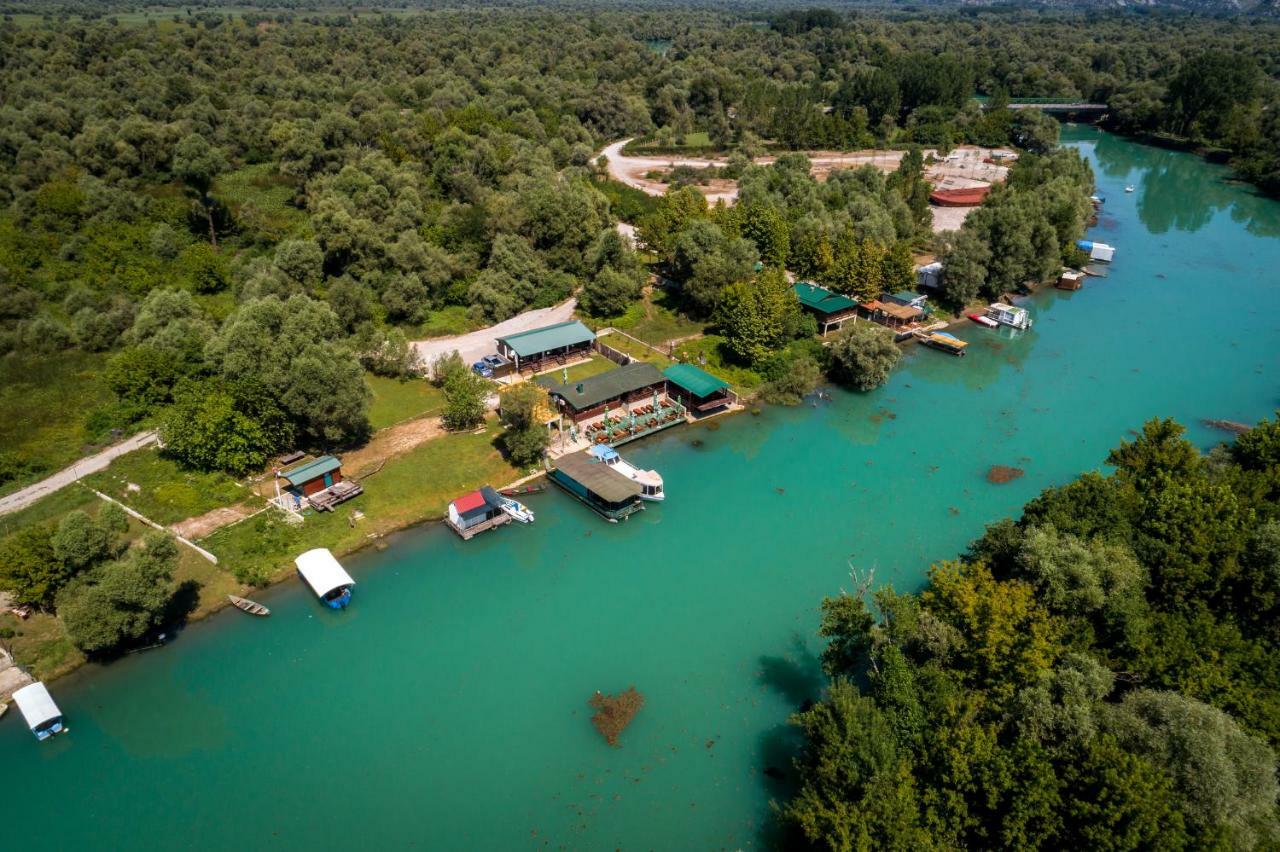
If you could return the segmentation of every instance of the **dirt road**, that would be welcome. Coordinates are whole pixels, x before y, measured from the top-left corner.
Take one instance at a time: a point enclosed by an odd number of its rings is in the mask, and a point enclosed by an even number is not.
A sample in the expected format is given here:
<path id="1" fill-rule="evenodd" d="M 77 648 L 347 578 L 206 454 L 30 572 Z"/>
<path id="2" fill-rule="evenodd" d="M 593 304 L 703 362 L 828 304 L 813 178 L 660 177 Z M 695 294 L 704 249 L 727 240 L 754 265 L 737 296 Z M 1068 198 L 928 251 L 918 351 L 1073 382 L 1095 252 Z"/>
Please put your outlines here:
<path id="1" fill-rule="evenodd" d="M 157 440 L 156 432 L 145 432 L 131 437 L 92 456 L 87 457 L 39 482 L 6 496 L 0 498 L 0 515 L 20 510 L 89 474 L 105 469 L 115 458 L 153 443 Z"/>
<path id="2" fill-rule="evenodd" d="M 625 139 L 605 147 L 600 153 L 607 158 L 607 167 L 612 178 L 654 196 L 664 195 L 668 185 L 645 175 L 655 172 L 664 172 L 681 165 L 699 168 L 727 166 L 726 159 L 667 156 L 627 156 L 621 151 L 632 139 Z M 927 177 L 937 186 L 944 188 L 984 185 L 1002 181 L 1007 177 L 1008 166 L 984 162 L 993 150 L 967 146 L 958 148 L 926 169 Z M 903 151 L 880 150 L 849 152 L 815 151 L 807 152 L 815 176 L 823 180 L 834 170 L 872 165 L 886 173 L 895 171 L 904 155 Z M 712 204 L 720 200 L 733 204 L 739 194 L 736 182 L 729 180 L 712 180 L 706 185 L 697 187 Z M 934 208 L 934 231 L 956 230 L 971 208 Z M 772 164 L 777 158 L 768 155 L 754 160 L 757 165 Z M 928 149 L 922 152 L 926 157 L 937 154 L 936 150 Z"/>
<path id="3" fill-rule="evenodd" d="M 573 316 L 576 300 L 572 298 L 560 304 L 549 308 L 528 311 L 505 321 L 481 330 L 462 335 L 418 341 L 413 344 L 428 366 L 441 356 L 457 349 L 465 363 L 470 364 L 484 356 L 496 352 L 494 340 L 498 337 L 570 320 Z"/>

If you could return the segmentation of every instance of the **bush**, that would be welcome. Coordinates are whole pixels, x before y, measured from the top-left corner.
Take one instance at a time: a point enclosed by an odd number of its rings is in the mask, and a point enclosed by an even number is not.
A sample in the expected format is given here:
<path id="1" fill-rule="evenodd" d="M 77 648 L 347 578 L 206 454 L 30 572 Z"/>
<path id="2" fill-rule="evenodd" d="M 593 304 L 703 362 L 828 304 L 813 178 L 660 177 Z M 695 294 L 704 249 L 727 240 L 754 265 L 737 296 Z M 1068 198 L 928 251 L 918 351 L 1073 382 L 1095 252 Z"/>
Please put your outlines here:
<path id="1" fill-rule="evenodd" d="M 485 403 L 490 391 L 490 384 L 470 370 L 464 367 L 461 371 L 453 371 L 447 375 L 443 385 L 445 397 L 445 407 L 442 419 L 447 429 L 457 431 L 473 429 L 484 421 L 486 407 Z"/>
<path id="2" fill-rule="evenodd" d="M 839 335 L 832 345 L 830 375 L 836 381 L 846 386 L 863 391 L 871 390 L 883 384 L 901 356 L 901 351 L 888 331 L 870 322 L 852 324 Z"/>

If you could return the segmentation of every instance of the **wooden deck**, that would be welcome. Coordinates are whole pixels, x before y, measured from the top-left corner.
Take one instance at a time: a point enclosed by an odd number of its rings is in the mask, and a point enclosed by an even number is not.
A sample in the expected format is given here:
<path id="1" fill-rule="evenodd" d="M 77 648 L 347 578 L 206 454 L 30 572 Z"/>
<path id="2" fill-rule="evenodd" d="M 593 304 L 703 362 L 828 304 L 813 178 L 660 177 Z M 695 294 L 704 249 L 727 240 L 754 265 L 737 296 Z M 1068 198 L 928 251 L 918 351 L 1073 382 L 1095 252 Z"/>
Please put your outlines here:
<path id="1" fill-rule="evenodd" d="M 480 533 L 511 522 L 511 517 L 504 512 L 500 512 L 497 516 L 465 529 L 457 527 L 446 517 L 444 521 L 447 526 L 458 534 L 465 540 L 469 540 Z"/>
<path id="2" fill-rule="evenodd" d="M 362 485 L 350 480 L 344 480 L 311 495 L 307 499 L 308 503 L 318 511 L 333 511 L 334 507 L 341 503 L 360 495 L 363 491 Z"/>

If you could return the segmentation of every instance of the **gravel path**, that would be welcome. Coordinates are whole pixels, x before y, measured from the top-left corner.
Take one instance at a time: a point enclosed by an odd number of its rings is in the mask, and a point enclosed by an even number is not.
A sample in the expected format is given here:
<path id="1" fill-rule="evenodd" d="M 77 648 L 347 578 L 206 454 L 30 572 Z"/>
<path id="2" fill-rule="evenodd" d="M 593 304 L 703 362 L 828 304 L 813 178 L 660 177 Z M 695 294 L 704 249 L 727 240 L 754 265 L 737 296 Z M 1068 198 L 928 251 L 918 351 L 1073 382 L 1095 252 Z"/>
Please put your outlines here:
<path id="1" fill-rule="evenodd" d="M 554 307 L 528 311 L 488 328 L 462 335 L 418 341 L 413 344 L 428 367 L 438 358 L 457 349 L 465 363 L 470 364 L 489 354 L 496 353 L 495 339 L 500 336 L 526 331 L 572 319 L 576 301 L 572 298 Z"/>
<path id="2" fill-rule="evenodd" d="M 151 444 L 157 440 L 156 432 L 144 432 L 129 438 L 92 456 L 87 457 L 41 481 L 11 494 L 0 498 L 0 515 L 20 510 L 89 474 L 105 469 L 112 461 L 120 456 Z"/>
<path id="3" fill-rule="evenodd" d="M 667 185 L 644 176 L 651 172 L 664 172 L 678 165 L 702 168 L 727 165 L 727 160 L 668 156 L 626 156 L 621 151 L 632 139 L 625 139 L 605 147 L 600 153 L 607 158 L 607 167 L 612 178 L 654 196 L 665 195 Z M 951 188 L 986 185 L 1006 180 L 1008 166 L 983 162 L 993 150 L 974 146 L 962 146 L 927 169 L 928 178 L 938 187 Z M 822 180 L 833 170 L 870 164 L 887 173 L 897 169 L 904 151 L 877 150 L 852 152 L 816 151 L 807 152 L 815 176 Z M 714 180 L 698 188 L 712 205 L 720 199 L 731 205 L 737 198 L 738 190 L 736 181 Z M 934 208 L 933 231 L 957 230 L 972 208 Z M 754 162 L 761 165 L 773 163 L 776 157 L 758 157 Z M 934 149 L 925 149 L 924 155 L 937 154 Z"/>

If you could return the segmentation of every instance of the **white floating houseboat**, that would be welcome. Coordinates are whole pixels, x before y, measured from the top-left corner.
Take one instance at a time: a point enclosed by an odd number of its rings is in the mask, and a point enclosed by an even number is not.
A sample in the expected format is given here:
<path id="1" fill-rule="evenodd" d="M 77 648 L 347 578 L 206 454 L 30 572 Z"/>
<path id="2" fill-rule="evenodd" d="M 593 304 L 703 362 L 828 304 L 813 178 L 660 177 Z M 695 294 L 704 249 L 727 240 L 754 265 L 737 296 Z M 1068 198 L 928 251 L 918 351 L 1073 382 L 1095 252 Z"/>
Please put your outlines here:
<path id="1" fill-rule="evenodd" d="M 1086 240 L 1078 240 L 1076 246 L 1088 255 L 1089 259 L 1102 262 L 1111 262 L 1113 258 L 1115 251 L 1114 247 L 1104 243 Z"/>
<path id="2" fill-rule="evenodd" d="M 986 316 L 1000 324 L 1009 326 L 1016 329 L 1024 330 L 1032 326 L 1032 321 L 1028 312 L 1025 308 L 1013 306 L 1003 303 L 993 303 L 987 308 Z"/>
<path id="3" fill-rule="evenodd" d="M 63 716 L 43 682 L 35 682 L 12 693 L 13 700 L 19 709 L 32 733 L 41 741 L 45 740 L 65 730 Z"/>
<path id="4" fill-rule="evenodd" d="M 608 445 L 599 444 L 591 447 L 589 451 L 593 456 L 617 472 L 622 474 L 641 486 L 640 499 L 648 501 L 665 501 L 662 476 L 653 470 L 642 470 L 629 463 Z"/>
<path id="5" fill-rule="evenodd" d="M 299 574 L 313 590 L 325 605 L 334 609 L 343 609 L 349 604 L 355 582 L 327 548 L 318 548 L 305 552 L 294 560 Z"/>

